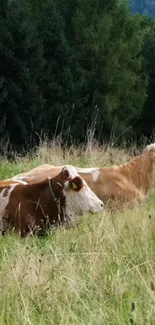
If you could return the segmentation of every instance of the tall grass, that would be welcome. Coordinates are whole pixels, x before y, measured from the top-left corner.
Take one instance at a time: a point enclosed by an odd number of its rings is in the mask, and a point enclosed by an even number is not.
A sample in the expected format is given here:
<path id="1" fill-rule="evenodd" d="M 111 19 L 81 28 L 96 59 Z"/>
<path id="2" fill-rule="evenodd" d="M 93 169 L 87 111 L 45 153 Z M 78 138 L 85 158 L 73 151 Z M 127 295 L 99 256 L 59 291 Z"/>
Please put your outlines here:
<path id="1" fill-rule="evenodd" d="M 155 219 L 154 196 L 153 190 L 146 203 L 141 206 L 114 213 L 107 212 L 94 215 L 86 215 L 80 218 L 77 227 L 67 230 L 61 228 L 44 238 L 31 238 L 21 239 L 14 235 L 0 238 L 0 325 L 33 325 L 86 325 L 123 325 L 130 324 L 155 325 Z M 34 153 L 24 158 L 16 156 L 15 162 L 11 163 L 3 158 L 0 162 L 0 171 L 1 179 L 7 178 L 43 163 L 48 163 L 56 165 L 71 164 L 78 166 L 105 166 L 123 163 L 133 156 L 133 151 L 120 150 L 104 146 L 100 148 L 97 143 L 91 143 L 85 148 L 62 148 L 60 142 L 46 143 L 41 145 Z"/>

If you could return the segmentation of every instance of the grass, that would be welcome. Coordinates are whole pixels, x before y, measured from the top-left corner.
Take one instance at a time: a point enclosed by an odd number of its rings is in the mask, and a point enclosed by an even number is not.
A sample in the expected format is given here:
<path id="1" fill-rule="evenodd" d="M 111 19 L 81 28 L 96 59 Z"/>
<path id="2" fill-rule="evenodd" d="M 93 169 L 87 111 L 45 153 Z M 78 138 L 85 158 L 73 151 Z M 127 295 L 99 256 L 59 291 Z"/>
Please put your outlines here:
<path id="1" fill-rule="evenodd" d="M 154 191 L 151 192 L 146 203 L 129 210 L 114 213 L 106 212 L 102 214 L 86 215 L 80 218 L 77 227 L 67 230 L 59 229 L 45 238 L 29 238 L 21 239 L 14 235 L 0 238 L 0 325 L 97 325 L 128 325 L 132 324 L 143 325 L 155 325 L 155 222 Z M 59 144 L 42 144 L 35 154 L 24 158 L 18 157 L 12 164 L 2 158 L 0 164 L 0 171 L 1 179 L 8 178 L 43 163 L 49 163 L 57 165 L 70 164 L 81 166 L 104 166 L 126 162 L 133 154 L 132 149 L 128 152 L 122 150 L 100 147 L 96 144 L 87 146 L 86 150 L 81 148 L 62 151 Z"/>

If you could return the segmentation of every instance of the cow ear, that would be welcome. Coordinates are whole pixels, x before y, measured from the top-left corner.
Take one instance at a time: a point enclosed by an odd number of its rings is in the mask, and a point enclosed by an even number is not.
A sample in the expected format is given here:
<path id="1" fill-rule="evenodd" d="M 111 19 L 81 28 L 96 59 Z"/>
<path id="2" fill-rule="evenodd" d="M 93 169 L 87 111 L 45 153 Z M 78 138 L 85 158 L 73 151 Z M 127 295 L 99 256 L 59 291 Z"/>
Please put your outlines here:
<path id="1" fill-rule="evenodd" d="M 63 167 L 61 173 L 65 181 L 72 179 L 71 178 L 70 174 L 67 168 L 65 167 Z"/>
<path id="2" fill-rule="evenodd" d="M 83 186 L 83 182 L 81 178 L 78 176 L 76 176 L 76 177 L 69 181 L 69 186 L 72 190 L 76 191 L 80 191 L 81 190 Z"/>

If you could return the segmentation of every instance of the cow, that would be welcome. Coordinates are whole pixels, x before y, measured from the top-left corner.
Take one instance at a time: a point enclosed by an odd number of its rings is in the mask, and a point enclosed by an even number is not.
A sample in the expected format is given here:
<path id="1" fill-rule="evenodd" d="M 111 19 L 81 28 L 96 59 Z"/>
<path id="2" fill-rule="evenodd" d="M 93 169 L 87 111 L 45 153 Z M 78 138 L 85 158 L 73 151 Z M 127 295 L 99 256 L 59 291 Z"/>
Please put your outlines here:
<path id="1" fill-rule="evenodd" d="M 154 163 L 155 163 L 155 144 L 151 144 L 146 148 L 142 154 L 134 158 L 127 163 L 116 166 L 97 168 L 82 168 L 76 167 L 78 174 L 86 181 L 88 185 L 101 200 L 104 201 L 110 198 L 120 199 L 121 201 L 128 202 L 143 202 L 145 199 L 152 184 Z M 29 172 L 17 175 L 12 179 L 19 179 L 26 182 L 31 183 L 35 182 L 39 180 L 44 179 L 49 175 L 54 175 L 60 171 L 61 166 L 55 167 L 51 165 L 46 164 L 38 167 L 34 169 Z"/>
<path id="2" fill-rule="evenodd" d="M 94 192 L 98 197 L 100 199 L 104 202 L 110 199 L 119 199 L 124 202 L 133 201 L 143 201 L 145 197 L 143 193 L 139 190 L 130 182 L 125 177 L 118 173 L 116 167 L 92 168 L 80 168 L 76 167 L 78 174 L 85 180 L 87 184 Z M 52 167 L 44 170 L 41 168 L 42 171 L 41 174 L 37 173 L 37 175 L 29 176 L 28 173 L 22 176 L 21 175 L 17 177 L 17 180 L 25 180 L 28 184 L 35 183 L 42 180 L 46 179 L 49 175 L 53 176 L 60 171 L 61 167 L 60 166 L 56 167 Z"/>
<path id="3" fill-rule="evenodd" d="M 82 214 L 85 212 L 89 212 L 93 213 L 103 211 L 103 202 L 97 198 L 97 197 L 91 190 L 83 179 L 78 174 L 74 166 L 67 165 L 60 169 L 60 172 L 53 177 L 49 177 L 36 183 L 28 184 L 22 180 L 6 180 L 0 182 L 0 207 L 1 229 L 4 233 L 9 228 L 13 228 L 20 231 L 22 237 L 26 235 L 30 230 L 35 231 L 36 228 L 41 227 L 43 230 L 47 224 L 51 225 L 54 223 L 56 226 L 59 221 L 63 224 L 66 220 L 69 223 L 75 214 Z"/>
<path id="4" fill-rule="evenodd" d="M 21 237 L 25 237 L 29 233 L 33 233 L 39 230 L 46 231 L 50 226 L 60 224 L 65 221 L 66 216 L 67 218 L 66 209 L 65 195 L 63 192 L 64 186 L 64 182 L 70 179 L 68 172 L 66 170 L 62 170 L 60 174 L 52 179 L 48 178 L 48 180 L 43 181 L 37 184 L 33 184 L 29 185 L 25 182 L 15 181 L 0 181 L 0 228 L 3 235 L 9 230 L 13 230 L 18 231 Z"/>

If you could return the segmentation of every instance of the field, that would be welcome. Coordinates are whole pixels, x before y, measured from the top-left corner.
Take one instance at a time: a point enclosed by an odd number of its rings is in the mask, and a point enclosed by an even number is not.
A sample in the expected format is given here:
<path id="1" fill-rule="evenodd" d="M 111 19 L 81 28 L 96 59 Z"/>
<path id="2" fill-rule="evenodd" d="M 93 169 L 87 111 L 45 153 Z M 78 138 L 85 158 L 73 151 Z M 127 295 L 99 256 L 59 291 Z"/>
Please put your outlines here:
<path id="1" fill-rule="evenodd" d="M 152 190 L 145 204 L 119 212 L 106 211 L 102 214 L 92 215 L 86 215 L 80 218 L 77 227 L 67 230 L 59 229 L 45 238 L 32 238 L 20 239 L 16 236 L 0 237 L 0 325 L 108 325 L 125 325 L 129 324 L 146 325 L 155 325 L 155 215 L 154 200 L 155 194 Z M 85 150 L 72 148 L 63 152 L 58 143 L 42 144 L 36 152 L 23 158 L 17 157 L 15 162 L 11 163 L 4 158 L 0 160 L 0 171 L 1 179 L 8 178 L 20 172 L 25 171 L 42 163 L 49 163 L 57 165 L 70 164 L 80 166 L 107 166 L 128 161 L 133 155 L 133 150 L 128 151 L 109 148 L 99 147 L 95 144 L 89 144 Z"/>

